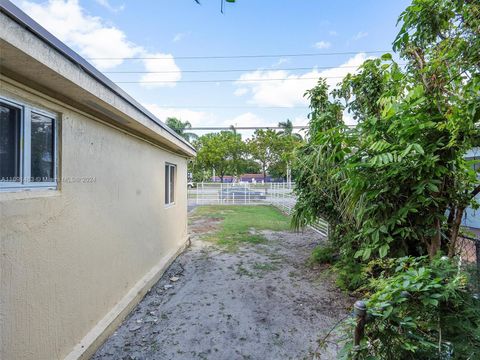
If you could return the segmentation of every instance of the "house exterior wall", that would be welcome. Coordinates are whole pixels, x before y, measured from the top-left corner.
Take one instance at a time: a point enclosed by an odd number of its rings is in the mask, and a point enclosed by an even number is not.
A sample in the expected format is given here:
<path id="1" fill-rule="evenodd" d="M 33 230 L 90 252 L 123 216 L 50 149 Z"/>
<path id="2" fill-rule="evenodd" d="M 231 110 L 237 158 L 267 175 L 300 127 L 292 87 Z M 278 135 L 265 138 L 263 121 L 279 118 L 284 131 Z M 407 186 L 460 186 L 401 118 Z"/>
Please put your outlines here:
<path id="1" fill-rule="evenodd" d="M 175 257 L 187 240 L 187 158 L 164 150 L 145 140 L 122 131 L 19 84 L 4 79 L 0 83 L 0 96 L 55 112 L 59 117 L 59 176 L 69 181 L 61 181 L 57 190 L 47 190 L 0 192 L 0 358 L 4 360 L 31 360 L 74 358 L 100 339 L 108 326 L 119 320 L 158 277 L 167 264 Z M 177 165 L 175 205 L 164 206 L 165 162 Z"/>

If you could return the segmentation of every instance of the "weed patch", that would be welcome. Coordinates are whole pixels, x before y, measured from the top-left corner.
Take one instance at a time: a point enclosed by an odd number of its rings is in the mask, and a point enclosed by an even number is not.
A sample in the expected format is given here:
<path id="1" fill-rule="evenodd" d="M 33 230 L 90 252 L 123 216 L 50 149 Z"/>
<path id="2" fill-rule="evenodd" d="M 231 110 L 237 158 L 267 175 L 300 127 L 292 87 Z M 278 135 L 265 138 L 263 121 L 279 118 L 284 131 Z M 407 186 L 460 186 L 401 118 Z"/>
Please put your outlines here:
<path id="1" fill-rule="evenodd" d="M 202 217 L 213 218 L 220 221 L 218 230 L 205 236 L 204 239 L 215 243 L 224 247 L 229 251 L 236 251 L 241 244 L 257 244 L 265 242 L 265 238 L 257 232 L 263 230 L 284 231 L 289 229 L 290 220 L 278 210 L 270 206 L 204 206 L 196 209 L 195 217 Z"/>

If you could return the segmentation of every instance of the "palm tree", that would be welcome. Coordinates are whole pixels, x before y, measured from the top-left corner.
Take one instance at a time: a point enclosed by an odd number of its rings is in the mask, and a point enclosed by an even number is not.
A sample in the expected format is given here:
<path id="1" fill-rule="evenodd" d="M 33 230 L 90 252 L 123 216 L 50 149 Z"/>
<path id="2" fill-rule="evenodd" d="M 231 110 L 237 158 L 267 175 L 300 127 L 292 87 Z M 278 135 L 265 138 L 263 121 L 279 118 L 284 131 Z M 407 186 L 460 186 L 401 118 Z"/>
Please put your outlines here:
<path id="1" fill-rule="evenodd" d="M 194 133 L 184 131 L 192 128 L 192 124 L 188 121 L 182 122 L 181 120 L 174 117 L 168 117 L 166 120 L 166 125 L 169 127 L 179 135 L 189 142 L 198 138 L 198 137 L 199 136 Z"/>
<path id="2" fill-rule="evenodd" d="M 302 136 L 300 134 L 294 133 L 293 132 L 293 122 L 292 124 L 291 120 L 288 119 L 285 121 L 279 122 L 278 125 L 279 127 L 283 129 L 284 130 L 281 130 L 277 133 L 281 136 L 291 136 L 299 140 L 302 140 Z"/>

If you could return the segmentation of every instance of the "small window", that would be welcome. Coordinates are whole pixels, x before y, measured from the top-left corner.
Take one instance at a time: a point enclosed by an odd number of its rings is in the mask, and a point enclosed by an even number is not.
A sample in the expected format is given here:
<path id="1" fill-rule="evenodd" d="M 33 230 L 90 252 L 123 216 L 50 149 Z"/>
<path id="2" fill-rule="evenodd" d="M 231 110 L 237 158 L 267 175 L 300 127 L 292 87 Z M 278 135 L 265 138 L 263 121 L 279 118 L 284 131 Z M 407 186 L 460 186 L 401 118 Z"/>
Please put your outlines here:
<path id="1" fill-rule="evenodd" d="M 38 114 L 32 112 L 31 119 L 31 178 L 33 182 L 54 182 L 54 119 Z"/>
<path id="2" fill-rule="evenodd" d="M 20 143 L 21 127 L 20 108 L 13 107 L 6 104 L 0 103 L 0 180 L 3 182 L 16 182 L 20 181 Z"/>
<path id="3" fill-rule="evenodd" d="M 165 204 L 173 204 L 175 200 L 175 184 L 176 170 L 176 166 L 171 164 L 166 164 L 165 167 Z"/>
<path id="4" fill-rule="evenodd" d="M 17 104 L 0 98 L 0 189 L 6 190 L 13 189 L 44 187 L 49 188 L 56 187 L 56 171 L 57 167 L 56 142 L 56 117 L 42 110 L 35 109 L 29 106 Z"/>

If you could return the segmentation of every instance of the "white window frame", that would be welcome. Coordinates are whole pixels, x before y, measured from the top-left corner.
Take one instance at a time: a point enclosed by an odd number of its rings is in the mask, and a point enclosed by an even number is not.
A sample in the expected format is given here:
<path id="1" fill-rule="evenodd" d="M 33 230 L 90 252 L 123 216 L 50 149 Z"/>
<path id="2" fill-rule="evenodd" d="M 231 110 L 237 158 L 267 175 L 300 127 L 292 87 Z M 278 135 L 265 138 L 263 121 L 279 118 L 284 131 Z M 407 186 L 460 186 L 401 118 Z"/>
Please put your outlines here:
<path id="1" fill-rule="evenodd" d="M 58 183 L 58 115 L 47 110 L 38 108 L 25 103 L 5 98 L 0 96 L 0 102 L 20 110 L 20 149 L 19 154 L 20 158 L 19 165 L 19 176 L 21 181 L 15 182 L 0 181 L 0 192 L 20 190 L 37 189 L 58 189 Z M 53 182 L 37 182 L 31 181 L 31 115 L 33 113 L 45 116 L 53 120 L 53 164 Z"/>
<path id="2" fill-rule="evenodd" d="M 166 208 L 167 207 L 172 206 L 175 204 L 176 194 L 176 188 L 177 170 L 177 166 L 174 164 L 166 162 L 165 164 L 164 171 L 165 171 L 164 178 L 166 182 L 167 180 L 167 168 L 168 170 L 168 181 L 165 185 L 164 187 L 165 195 L 164 199 Z M 173 171 L 173 185 L 174 201 L 171 201 L 171 189 L 172 185 L 171 178 L 171 174 L 170 176 L 172 169 Z"/>

